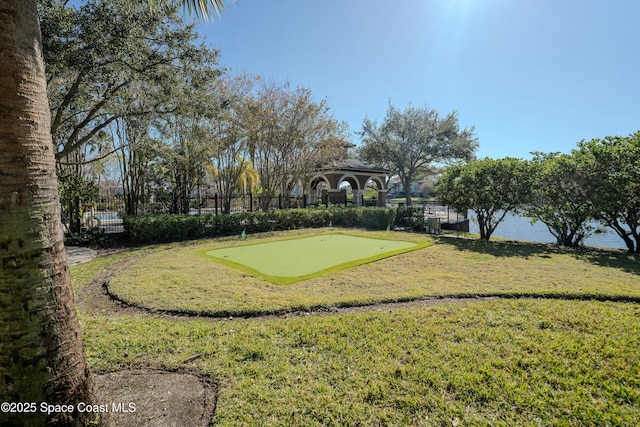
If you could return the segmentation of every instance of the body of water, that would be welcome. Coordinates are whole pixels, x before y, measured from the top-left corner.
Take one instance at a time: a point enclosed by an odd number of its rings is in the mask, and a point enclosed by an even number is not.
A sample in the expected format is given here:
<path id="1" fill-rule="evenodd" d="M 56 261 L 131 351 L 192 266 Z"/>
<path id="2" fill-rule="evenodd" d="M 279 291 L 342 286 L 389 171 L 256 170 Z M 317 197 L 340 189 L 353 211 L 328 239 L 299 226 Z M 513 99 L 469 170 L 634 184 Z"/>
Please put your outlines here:
<path id="1" fill-rule="evenodd" d="M 532 225 L 529 217 L 523 217 L 508 213 L 505 218 L 497 227 L 492 236 L 516 240 L 549 243 L 555 243 L 556 240 L 543 223 L 539 221 Z M 585 240 L 584 244 L 588 246 L 595 246 L 627 249 L 625 243 L 617 234 L 608 228 L 605 228 L 605 232 L 593 235 Z M 469 210 L 470 226 L 470 233 L 479 234 L 479 227 L 474 213 Z"/>

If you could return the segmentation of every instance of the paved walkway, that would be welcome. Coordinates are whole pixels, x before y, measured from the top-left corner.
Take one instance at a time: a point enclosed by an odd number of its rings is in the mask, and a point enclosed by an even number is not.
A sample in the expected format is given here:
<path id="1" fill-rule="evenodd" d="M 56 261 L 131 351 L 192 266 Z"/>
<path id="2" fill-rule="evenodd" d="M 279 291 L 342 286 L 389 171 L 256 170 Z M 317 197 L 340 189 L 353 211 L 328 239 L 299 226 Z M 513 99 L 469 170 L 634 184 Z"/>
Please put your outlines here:
<path id="1" fill-rule="evenodd" d="M 94 249 L 82 247 L 70 246 L 66 246 L 65 249 L 66 249 L 67 259 L 69 266 L 71 266 L 87 262 L 97 257 L 97 251 Z"/>

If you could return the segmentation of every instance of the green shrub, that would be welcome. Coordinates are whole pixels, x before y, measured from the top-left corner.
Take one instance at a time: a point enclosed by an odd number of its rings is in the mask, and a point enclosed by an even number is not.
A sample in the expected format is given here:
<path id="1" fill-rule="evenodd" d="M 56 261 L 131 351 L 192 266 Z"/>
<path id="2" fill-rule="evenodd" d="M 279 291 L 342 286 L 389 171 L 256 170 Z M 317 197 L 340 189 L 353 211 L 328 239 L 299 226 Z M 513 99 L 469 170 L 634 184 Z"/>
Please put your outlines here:
<path id="1" fill-rule="evenodd" d="M 324 207 L 320 207 L 313 209 L 307 209 L 307 227 L 312 228 L 316 228 L 325 227 L 329 225 L 332 220 L 332 215 L 331 210 Z"/>
<path id="2" fill-rule="evenodd" d="M 356 227 L 360 224 L 361 212 L 362 208 L 358 209 L 350 207 L 330 207 L 331 215 L 331 220 L 334 226 L 347 227 Z"/>
<path id="3" fill-rule="evenodd" d="M 424 208 L 420 207 L 406 206 L 401 206 L 397 208 L 397 212 L 395 220 L 395 225 L 399 227 L 411 228 L 418 231 L 425 231 Z"/>
<path id="4" fill-rule="evenodd" d="M 330 224 L 341 227 L 358 227 L 375 230 L 383 230 L 394 223 L 396 216 L 396 209 L 367 207 L 358 208 L 350 207 L 332 207 L 330 208 L 304 209 L 292 209 L 264 212 L 247 212 L 229 215 L 172 215 L 166 214 L 135 217 L 125 217 L 123 221 L 127 238 L 134 243 L 155 243 L 177 241 L 209 237 L 239 235 L 243 230 L 249 233 L 255 233 L 282 230 L 325 227 Z"/>
<path id="5" fill-rule="evenodd" d="M 213 236 L 223 236 L 237 234 L 241 233 L 243 229 L 242 226 L 242 221 L 245 215 L 241 214 L 239 215 L 220 215 L 214 216 L 212 223 L 214 232 Z"/>
<path id="6" fill-rule="evenodd" d="M 197 216 L 161 214 L 163 215 L 149 215 L 137 217 L 124 217 L 123 222 L 125 231 L 129 239 L 133 242 L 139 243 L 148 242 L 165 242 L 192 239 L 204 236 L 205 232 L 206 217 L 212 215 Z"/>
<path id="7" fill-rule="evenodd" d="M 69 233 L 64 236 L 64 241 L 66 246 L 102 247 L 103 248 L 117 246 L 121 243 L 120 234 L 110 234 L 98 229 L 91 229 L 86 231 L 78 233 Z"/>
<path id="8" fill-rule="evenodd" d="M 374 230 L 381 230 L 394 226 L 396 214 L 396 209 L 388 208 L 363 208 L 362 211 L 361 226 L 364 228 Z"/>
<path id="9" fill-rule="evenodd" d="M 274 212 L 275 219 L 280 229 L 295 229 L 304 228 L 308 227 L 308 217 L 309 217 L 307 209 L 287 209 L 285 210 L 280 210 Z"/>
<path id="10" fill-rule="evenodd" d="M 267 212 L 253 212 L 255 213 L 248 212 L 237 215 L 240 217 L 240 223 L 245 231 L 248 233 L 254 233 L 265 232 L 274 230 L 276 220 L 272 211 Z"/>

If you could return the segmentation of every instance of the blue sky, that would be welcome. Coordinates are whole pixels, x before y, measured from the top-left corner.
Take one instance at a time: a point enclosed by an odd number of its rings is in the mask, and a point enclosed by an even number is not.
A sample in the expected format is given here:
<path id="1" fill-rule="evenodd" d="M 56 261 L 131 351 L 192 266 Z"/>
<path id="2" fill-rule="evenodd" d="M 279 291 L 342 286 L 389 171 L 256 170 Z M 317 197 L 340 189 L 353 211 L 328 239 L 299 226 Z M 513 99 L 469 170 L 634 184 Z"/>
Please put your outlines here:
<path id="1" fill-rule="evenodd" d="M 197 25 L 197 30 L 208 46 L 220 49 L 220 64 L 236 72 L 244 71 L 282 82 L 311 89 L 316 99 L 326 99 L 336 118 L 350 124 L 353 143 L 359 143 L 358 132 L 365 117 L 382 122 L 390 101 L 398 108 L 427 105 L 444 114 L 457 109 L 462 127 L 474 126 L 480 145 L 477 155 L 497 158 L 508 156 L 528 158 L 531 151 L 571 151 L 578 141 L 612 135 L 627 135 L 640 130 L 640 32 L 636 28 L 640 14 L 640 0 L 405 0 L 394 2 L 386 0 L 239 0 L 223 13 L 221 19 Z"/>

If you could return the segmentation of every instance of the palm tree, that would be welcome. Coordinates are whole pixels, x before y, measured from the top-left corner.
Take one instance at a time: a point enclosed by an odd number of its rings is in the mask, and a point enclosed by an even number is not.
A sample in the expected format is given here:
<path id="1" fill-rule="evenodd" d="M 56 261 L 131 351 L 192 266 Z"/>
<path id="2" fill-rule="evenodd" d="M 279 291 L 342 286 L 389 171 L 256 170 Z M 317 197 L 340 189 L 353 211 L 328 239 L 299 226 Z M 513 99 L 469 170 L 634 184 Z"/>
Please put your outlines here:
<path id="1" fill-rule="evenodd" d="M 242 156 L 237 156 L 237 169 L 238 175 L 236 183 L 237 190 L 245 194 L 249 191 L 250 193 L 255 188 L 259 181 L 259 172 L 254 168 L 253 163 L 249 160 L 244 159 Z"/>
<path id="2" fill-rule="evenodd" d="M 246 209 L 246 200 L 245 198 L 247 191 L 252 192 L 259 182 L 259 172 L 254 167 L 252 162 L 243 158 L 242 156 L 237 156 L 237 171 L 238 175 L 236 181 L 236 189 L 242 193 L 243 209 Z"/>
<path id="3" fill-rule="evenodd" d="M 95 392 L 89 369 L 85 359 L 64 247 L 53 146 L 50 130 L 50 118 L 36 0 L 0 0 L 0 154 L 0 331 L 0 402 L 28 402 L 75 405 L 80 402 L 91 403 L 95 401 Z M 39 410 L 32 414 L 18 414 L 19 418 L 7 418 L 10 414 L 0 411 L 0 425 L 85 425 L 88 420 L 76 412 L 43 414 Z M 223 0 L 182 0 L 187 9 L 206 18 L 212 10 L 218 13 L 223 6 Z"/>
<path id="4" fill-rule="evenodd" d="M 182 4 L 187 10 L 190 15 L 199 16 L 206 20 L 210 19 L 212 15 L 211 13 L 212 9 L 219 17 L 221 11 L 224 10 L 225 6 L 223 0 L 182 0 Z M 155 0 L 148 0 L 149 4 L 152 5 L 155 3 Z M 180 2 L 180 0 L 173 0 L 172 3 Z"/>

